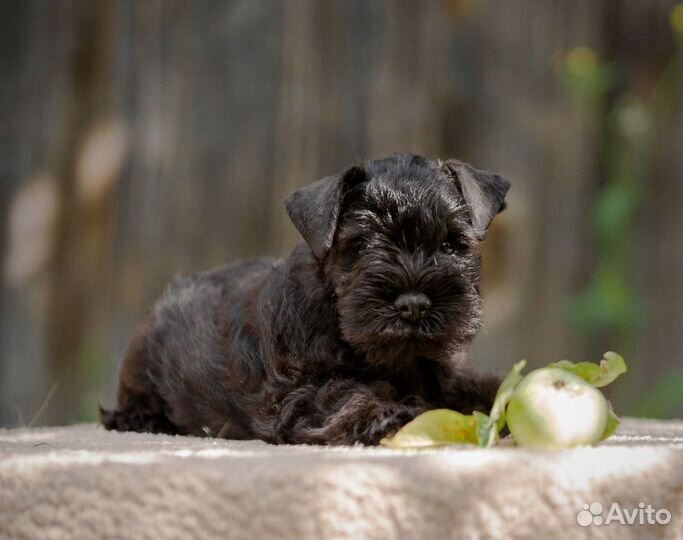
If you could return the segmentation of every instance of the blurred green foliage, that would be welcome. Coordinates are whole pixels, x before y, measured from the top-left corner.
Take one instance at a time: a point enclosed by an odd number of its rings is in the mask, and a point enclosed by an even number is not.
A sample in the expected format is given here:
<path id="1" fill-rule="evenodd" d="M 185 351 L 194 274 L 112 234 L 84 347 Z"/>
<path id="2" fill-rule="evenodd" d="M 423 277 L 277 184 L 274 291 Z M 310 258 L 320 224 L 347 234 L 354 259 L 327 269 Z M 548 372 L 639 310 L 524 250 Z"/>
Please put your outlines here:
<path id="1" fill-rule="evenodd" d="M 590 228 L 594 243 L 596 257 L 593 274 L 587 285 L 577 293 L 570 310 L 570 318 L 581 331 L 591 336 L 607 335 L 615 339 L 627 339 L 646 322 L 648 305 L 635 286 L 631 270 L 634 256 L 637 216 L 647 196 L 644 187 L 651 164 L 656 125 L 669 111 L 674 100 L 679 99 L 681 68 L 683 64 L 683 2 L 672 10 L 670 20 L 677 44 L 675 53 L 655 84 L 649 96 L 641 97 L 625 85 L 625 76 L 615 64 L 601 62 L 594 50 L 584 46 L 575 48 L 568 53 L 560 73 L 561 81 L 592 120 L 598 137 L 598 155 L 603 173 L 603 184 L 595 196 L 590 215 Z M 651 391 L 628 413 L 650 417 L 668 417 L 683 407 L 683 370 L 676 370 L 657 381 Z M 629 358 L 630 363 L 637 364 L 640 358 Z M 621 351 L 622 343 L 614 343 Z"/>
<path id="2" fill-rule="evenodd" d="M 630 413 L 636 416 L 651 418 L 666 418 L 671 416 L 672 412 L 678 410 L 683 402 L 683 368 L 673 371 L 662 377 L 647 395 L 643 397 Z"/>
<path id="3" fill-rule="evenodd" d="M 642 180 L 647 168 L 652 131 L 650 127 L 649 114 L 644 103 L 626 92 L 612 103 L 608 103 L 608 97 L 622 81 L 622 77 L 615 65 L 600 63 L 596 53 L 587 47 L 578 47 L 567 54 L 565 65 L 561 76 L 566 87 L 579 101 L 597 125 L 599 157 L 606 178 L 593 203 L 590 218 L 591 230 L 597 254 L 594 273 L 590 282 L 577 296 L 572 307 L 572 317 L 577 326 L 585 333 L 593 334 L 622 329 L 632 330 L 642 323 L 645 306 L 634 288 L 629 274 L 630 250 L 638 210 L 643 201 Z"/>

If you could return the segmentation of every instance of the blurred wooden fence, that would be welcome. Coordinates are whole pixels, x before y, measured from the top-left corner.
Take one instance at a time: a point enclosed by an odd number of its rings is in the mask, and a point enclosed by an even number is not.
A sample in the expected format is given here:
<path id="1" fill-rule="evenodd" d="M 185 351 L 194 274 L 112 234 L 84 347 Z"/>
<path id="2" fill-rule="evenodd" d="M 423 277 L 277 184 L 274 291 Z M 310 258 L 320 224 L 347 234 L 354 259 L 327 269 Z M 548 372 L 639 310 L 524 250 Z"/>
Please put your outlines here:
<path id="1" fill-rule="evenodd" d="M 0 52 L 2 120 L 0 124 L 0 260 L 4 273 L 0 312 L 0 425 L 28 424 L 38 413 L 37 424 L 93 418 L 98 401 L 112 402 L 117 366 L 132 330 L 173 273 L 200 270 L 235 259 L 269 253 L 285 256 L 298 239 L 280 203 L 293 188 L 339 170 L 358 158 L 408 150 L 430 156 L 456 156 L 509 177 L 513 183 L 508 209 L 498 220 L 485 249 L 486 326 L 475 347 L 480 365 L 505 369 L 524 356 L 536 365 L 561 358 L 596 359 L 606 347 L 622 351 L 635 372 L 614 396 L 619 405 L 634 411 L 660 379 L 678 376 L 683 346 L 683 208 L 681 95 L 674 96 L 672 111 L 654 129 L 657 143 L 645 177 L 642 202 L 629 243 L 629 277 L 643 303 L 644 322 L 632 332 L 585 333 L 572 322 L 570 305 L 595 271 L 596 252 L 588 220 L 592 201 L 606 180 L 597 128 L 609 122 L 607 106 L 627 90 L 642 96 L 650 93 L 675 52 L 669 17 L 673 2 L 582 1 L 486 1 L 240 0 L 221 2 L 161 1 L 32 1 L 0 1 Z M 559 75 L 568 49 L 588 45 L 625 74 L 602 107 L 588 114 L 561 83 Z"/>

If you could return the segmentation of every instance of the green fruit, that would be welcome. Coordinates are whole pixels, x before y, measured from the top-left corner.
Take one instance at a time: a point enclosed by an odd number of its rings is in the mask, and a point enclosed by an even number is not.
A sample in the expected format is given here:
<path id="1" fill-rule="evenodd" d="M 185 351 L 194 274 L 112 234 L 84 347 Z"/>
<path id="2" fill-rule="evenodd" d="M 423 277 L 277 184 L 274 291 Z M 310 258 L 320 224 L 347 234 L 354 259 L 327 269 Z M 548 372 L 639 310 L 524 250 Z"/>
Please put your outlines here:
<path id="1" fill-rule="evenodd" d="M 554 449 L 593 444 L 601 439 L 607 424 L 609 409 L 607 401 L 599 390 L 579 377 L 563 369 L 555 368 L 546 368 L 533 371 L 526 376 L 515 389 L 508 404 L 506 415 L 508 427 L 518 445 L 547 449 Z"/>

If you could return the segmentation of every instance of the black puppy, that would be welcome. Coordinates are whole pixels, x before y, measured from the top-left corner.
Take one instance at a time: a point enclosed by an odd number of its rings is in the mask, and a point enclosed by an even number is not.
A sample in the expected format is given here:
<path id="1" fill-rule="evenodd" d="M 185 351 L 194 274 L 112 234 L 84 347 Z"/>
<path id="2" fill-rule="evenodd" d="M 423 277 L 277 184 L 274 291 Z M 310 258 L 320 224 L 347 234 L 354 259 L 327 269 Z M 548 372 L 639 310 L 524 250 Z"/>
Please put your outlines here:
<path id="1" fill-rule="evenodd" d="M 502 208 L 509 183 L 500 176 L 477 170 L 457 160 L 430 161 L 415 155 L 399 155 L 358 165 L 296 191 L 285 203 L 289 216 L 305 240 L 288 259 L 239 262 L 208 273 L 175 279 L 133 339 L 121 368 L 117 409 L 101 412 L 102 422 L 109 429 L 204 435 L 241 439 L 257 438 L 276 443 L 348 444 L 355 443 L 375 444 L 423 411 L 444 407 L 468 413 L 475 409 L 488 412 L 500 381 L 495 375 L 476 375 L 464 350 L 481 325 L 479 245 L 492 219 Z"/>

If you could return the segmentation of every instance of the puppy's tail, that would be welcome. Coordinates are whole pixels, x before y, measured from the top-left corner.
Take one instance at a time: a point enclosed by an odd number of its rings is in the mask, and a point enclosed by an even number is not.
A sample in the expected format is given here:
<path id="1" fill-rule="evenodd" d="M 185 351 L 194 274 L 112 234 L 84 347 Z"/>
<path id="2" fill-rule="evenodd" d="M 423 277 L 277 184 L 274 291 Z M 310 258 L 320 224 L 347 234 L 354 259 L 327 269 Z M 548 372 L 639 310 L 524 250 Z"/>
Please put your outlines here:
<path id="1" fill-rule="evenodd" d="M 99 414 L 99 420 L 102 425 L 108 430 L 115 430 L 117 424 L 115 412 L 111 410 L 106 410 L 101 406 L 102 405 L 98 406 Z"/>

